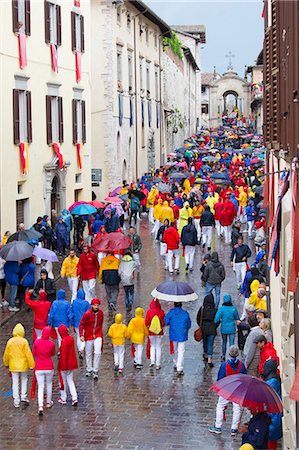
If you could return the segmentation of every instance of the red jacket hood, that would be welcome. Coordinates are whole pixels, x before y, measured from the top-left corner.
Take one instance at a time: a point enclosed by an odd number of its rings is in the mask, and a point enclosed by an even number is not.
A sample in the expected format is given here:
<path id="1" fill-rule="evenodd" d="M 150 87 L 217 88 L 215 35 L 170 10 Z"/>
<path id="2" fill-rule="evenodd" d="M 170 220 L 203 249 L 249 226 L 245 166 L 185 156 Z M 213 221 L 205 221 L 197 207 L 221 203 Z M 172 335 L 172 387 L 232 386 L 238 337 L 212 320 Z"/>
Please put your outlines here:
<path id="1" fill-rule="evenodd" d="M 43 328 L 42 333 L 42 339 L 46 339 L 48 340 L 50 338 L 51 334 L 51 327 L 47 326 L 48 327 Z"/>
<path id="2" fill-rule="evenodd" d="M 41 291 L 39 294 L 39 301 L 47 301 L 48 299 L 47 293 L 45 291 Z"/>
<path id="3" fill-rule="evenodd" d="M 58 331 L 60 335 L 62 338 L 68 336 L 69 334 L 67 327 L 63 324 L 58 327 Z"/>
<path id="4" fill-rule="evenodd" d="M 156 310 L 161 310 L 161 306 L 159 300 L 157 299 L 153 299 L 151 302 L 149 307 L 151 308 L 149 309 Z"/>

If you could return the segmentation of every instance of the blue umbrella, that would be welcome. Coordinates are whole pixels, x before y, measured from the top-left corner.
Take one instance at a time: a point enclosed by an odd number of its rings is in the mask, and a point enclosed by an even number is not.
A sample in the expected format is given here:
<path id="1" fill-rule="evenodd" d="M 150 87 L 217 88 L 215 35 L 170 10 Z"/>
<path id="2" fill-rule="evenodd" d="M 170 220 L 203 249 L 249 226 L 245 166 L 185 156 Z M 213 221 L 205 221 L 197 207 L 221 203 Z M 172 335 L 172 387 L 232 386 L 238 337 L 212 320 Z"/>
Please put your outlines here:
<path id="1" fill-rule="evenodd" d="M 174 302 L 183 302 L 194 301 L 198 299 L 197 295 L 194 291 L 188 284 L 184 282 L 174 281 L 165 281 L 156 287 L 150 294 L 155 298 L 162 300 Z"/>
<path id="2" fill-rule="evenodd" d="M 81 216 L 86 215 L 90 215 L 96 213 L 97 213 L 97 209 L 93 206 L 89 204 L 82 204 L 78 205 L 74 208 L 73 209 L 71 213 L 73 214 L 71 215 L 77 215 Z"/>
<path id="3" fill-rule="evenodd" d="M 227 173 L 221 172 L 213 172 L 215 173 L 211 174 L 210 178 L 212 179 L 216 179 L 221 180 L 230 181 L 230 179 Z"/>

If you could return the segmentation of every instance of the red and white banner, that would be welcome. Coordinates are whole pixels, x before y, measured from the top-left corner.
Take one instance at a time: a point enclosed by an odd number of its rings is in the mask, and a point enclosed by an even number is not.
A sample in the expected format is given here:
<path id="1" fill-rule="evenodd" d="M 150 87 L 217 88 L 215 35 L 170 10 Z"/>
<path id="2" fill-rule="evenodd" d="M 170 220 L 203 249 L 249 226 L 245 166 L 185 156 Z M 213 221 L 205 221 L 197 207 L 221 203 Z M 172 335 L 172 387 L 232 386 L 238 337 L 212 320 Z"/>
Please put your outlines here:
<path id="1" fill-rule="evenodd" d="M 80 7 L 80 0 L 74 0 L 74 6 L 79 7 Z"/>
<path id="2" fill-rule="evenodd" d="M 77 149 L 77 156 L 78 166 L 81 171 L 82 168 L 82 154 L 81 156 L 82 145 L 81 143 L 77 143 L 76 145 Z"/>
<path id="3" fill-rule="evenodd" d="M 288 292 L 296 292 L 297 288 L 297 284 L 299 271 L 299 213 L 298 187 L 298 180 L 297 165 L 297 161 L 293 161 L 292 165 L 291 178 L 291 193 L 292 197 L 291 202 L 291 228 L 292 250 L 292 262 L 290 266 L 290 270 L 288 284 Z"/>
<path id="4" fill-rule="evenodd" d="M 18 36 L 19 50 L 19 60 L 20 68 L 23 69 L 27 66 L 27 61 L 26 42 L 26 36 L 24 33 L 20 32 Z"/>
<path id="5" fill-rule="evenodd" d="M 76 78 L 77 84 L 80 80 L 81 82 L 81 52 L 79 52 L 77 51 L 75 55 L 76 61 Z"/>
<path id="6" fill-rule="evenodd" d="M 29 165 L 28 148 L 28 144 L 23 142 L 22 141 L 19 145 L 20 155 L 20 160 L 22 172 L 23 174 L 27 174 L 29 171 Z"/>
<path id="7" fill-rule="evenodd" d="M 58 64 L 57 53 L 57 49 L 55 44 L 51 43 L 50 46 L 51 50 L 52 64 L 52 68 L 55 73 L 59 72 L 58 71 Z"/>
<path id="8" fill-rule="evenodd" d="M 58 158 L 58 163 L 60 171 L 61 170 L 63 170 L 64 166 L 64 159 L 62 151 L 59 144 L 54 142 L 53 144 L 53 148 Z"/>

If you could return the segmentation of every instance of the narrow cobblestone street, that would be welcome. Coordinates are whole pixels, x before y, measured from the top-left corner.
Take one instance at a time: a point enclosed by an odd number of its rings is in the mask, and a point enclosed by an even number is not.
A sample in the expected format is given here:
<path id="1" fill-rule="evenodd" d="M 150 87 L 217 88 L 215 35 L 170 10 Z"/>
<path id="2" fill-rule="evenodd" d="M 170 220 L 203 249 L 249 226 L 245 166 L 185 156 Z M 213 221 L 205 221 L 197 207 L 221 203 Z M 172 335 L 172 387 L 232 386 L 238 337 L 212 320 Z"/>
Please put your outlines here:
<path id="1" fill-rule="evenodd" d="M 192 327 L 186 347 L 184 377 L 179 378 L 174 374 L 169 350 L 168 329 L 164 338 L 162 358 L 162 369 L 158 372 L 150 370 L 144 354 L 144 369 L 138 372 L 133 367 L 129 342 L 126 347 L 124 376 L 114 375 L 113 368 L 113 350 L 107 337 L 104 338 L 104 351 L 101 362 L 99 380 L 96 382 L 85 377 L 85 361 L 77 372 L 75 378 L 79 396 L 79 406 L 75 411 L 69 402 L 65 407 L 57 403 L 59 393 L 57 376 L 55 376 L 53 395 L 54 405 L 52 409 L 45 412 L 43 419 L 38 418 L 36 401 L 32 401 L 27 410 L 15 409 L 12 402 L 10 380 L 6 370 L 1 364 L 0 393 L 2 412 L 0 421 L 1 425 L 1 450 L 16 449 L 22 448 L 26 450 L 35 449 L 75 448 L 86 449 L 212 449 L 219 450 L 239 448 L 240 437 L 233 441 L 230 435 L 230 407 L 222 435 L 215 436 L 208 432 L 208 427 L 214 424 L 216 397 L 209 389 L 211 384 L 216 378 L 220 361 L 220 336 L 215 339 L 215 368 L 207 369 L 202 359 L 202 344 L 194 341 L 193 332 L 196 327 L 196 314 L 204 296 L 199 269 L 203 252 L 197 247 L 194 273 L 186 275 L 184 261 L 181 257 L 181 274 L 177 276 L 180 280 L 189 282 L 199 295 L 199 300 L 185 305 L 192 318 Z M 142 268 L 136 284 L 135 307 L 140 305 L 147 309 L 151 298 L 150 293 L 155 286 L 169 276 L 164 269 L 157 245 L 150 235 L 147 219 L 143 218 L 139 230 L 143 243 L 143 249 L 141 255 Z M 222 294 L 229 291 L 235 304 L 240 307 L 234 274 L 230 265 L 230 247 L 213 238 L 212 249 L 218 251 L 220 259 L 225 265 L 227 273 L 222 289 Z M 23 309 L 1 327 L 1 353 L 14 325 L 18 322 L 22 322 L 26 328 L 27 336 L 31 344 L 32 313 Z M 113 319 L 112 313 L 108 314 L 103 287 L 99 286 L 98 294 L 101 299 L 105 317 L 104 326 L 105 334 Z M 117 303 L 126 323 L 132 318 L 125 310 L 123 289 Z M 65 282 L 60 281 L 58 287 L 67 289 Z M 161 302 L 166 311 L 170 306 L 165 302 Z"/>

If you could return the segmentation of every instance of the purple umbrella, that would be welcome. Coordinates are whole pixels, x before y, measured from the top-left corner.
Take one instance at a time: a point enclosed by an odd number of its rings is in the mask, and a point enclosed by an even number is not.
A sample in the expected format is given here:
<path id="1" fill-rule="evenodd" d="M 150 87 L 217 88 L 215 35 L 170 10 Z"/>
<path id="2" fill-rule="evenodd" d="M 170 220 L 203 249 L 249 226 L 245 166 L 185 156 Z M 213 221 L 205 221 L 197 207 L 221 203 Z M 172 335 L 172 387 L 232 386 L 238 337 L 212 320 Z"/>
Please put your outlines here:
<path id="1" fill-rule="evenodd" d="M 198 298 L 197 294 L 194 291 L 188 284 L 184 282 L 174 281 L 166 281 L 157 286 L 150 294 L 155 298 L 162 300 L 176 302 L 185 302 L 197 300 Z"/>
<path id="2" fill-rule="evenodd" d="M 124 211 L 121 205 L 122 204 L 116 203 L 110 203 L 105 209 L 104 214 L 106 218 L 110 212 L 111 214 L 111 212 L 114 208 L 116 212 L 116 215 L 120 217 L 123 213 L 124 215 Z"/>
<path id="3" fill-rule="evenodd" d="M 122 189 L 122 187 L 120 186 L 116 188 L 111 192 L 109 194 L 110 197 L 114 197 L 119 195 Z"/>
<path id="4" fill-rule="evenodd" d="M 35 247 L 35 248 L 32 254 L 37 257 L 41 259 L 53 262 L 57 262 L 59 261 L 56 254 L 52 251 L 48 249 L 39 247 Z"/>

